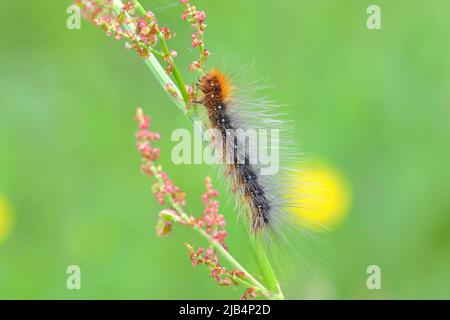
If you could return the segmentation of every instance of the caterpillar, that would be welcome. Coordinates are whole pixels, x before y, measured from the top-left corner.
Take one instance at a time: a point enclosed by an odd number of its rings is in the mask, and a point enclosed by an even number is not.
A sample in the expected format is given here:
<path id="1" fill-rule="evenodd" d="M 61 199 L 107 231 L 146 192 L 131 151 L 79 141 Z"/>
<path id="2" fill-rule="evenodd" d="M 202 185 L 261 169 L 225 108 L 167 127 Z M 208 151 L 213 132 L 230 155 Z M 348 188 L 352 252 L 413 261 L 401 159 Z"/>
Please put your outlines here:
<path id="1" fill-rule="evenodd" d="M 218 150 L 219 157 L 225 165 L 225 173 L 231 180 L 232 190 L 240 199 L 238 206 L 241 202 L 249 224 L 251 233 L 256 236 L 275 232 L 279 233 L 280 222 L 285 222 L 288 215 L 286 211 L 289 201 L 283 191 L 289 188 L 289 181 L 283 178 L 287 170 L 283 169 L 281 173 L 266 175 L 261 175 L 261 161 L 252 161 L 254 155 L 262 145 L 248 145 L 242 132 L 243 130 L 267 128 L 285 129 L 289 124 L 274 119 L 273 109 L 277 108 L 267 101 L 259 99 L 255 100 L 239 98 L 235 93 L 235 87 L 228 76 L 217 69 L 212 69 L 203 75 L 198 81 L 197 86 L 201 92 L 201 99 L 197 102 L 205 107 L 209 125 L 220 133 L 219 138 L 215 145 Z M 272 152 L 279 152 L 278 146 L 265 146 Z M 288 135 L 283 135 L 283 140 L 289 140 Z M 279 145 L 280 138 L 273 140 Z"/>

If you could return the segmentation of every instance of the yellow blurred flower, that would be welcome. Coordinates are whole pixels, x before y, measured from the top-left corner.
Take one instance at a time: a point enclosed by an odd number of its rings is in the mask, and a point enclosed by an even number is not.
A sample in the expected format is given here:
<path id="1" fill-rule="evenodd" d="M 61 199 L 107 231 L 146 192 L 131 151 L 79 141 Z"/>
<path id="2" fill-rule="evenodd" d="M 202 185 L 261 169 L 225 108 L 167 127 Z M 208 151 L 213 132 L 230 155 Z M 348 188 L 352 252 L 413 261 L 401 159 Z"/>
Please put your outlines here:
<path id="1" fill-rule="evenodd" d="M 0 243 L 8 236 L 11 230 L 12 226 L 12 212 L 5 198 L 0 195 Z"/>
<path id="2" fill-rule="evenodd" d="M 330 165 L 320 162 L 316 162 L 309 165 L 309 169 L 303 172 L 296 177 L 294 192 L 296 206 L 291 212 L 301 218 L 301 223 L 311 229 L 318 231 L 335 228 L 346 216 L 350 205 L 350 189 L 343 175 L 336 169 Z"/>

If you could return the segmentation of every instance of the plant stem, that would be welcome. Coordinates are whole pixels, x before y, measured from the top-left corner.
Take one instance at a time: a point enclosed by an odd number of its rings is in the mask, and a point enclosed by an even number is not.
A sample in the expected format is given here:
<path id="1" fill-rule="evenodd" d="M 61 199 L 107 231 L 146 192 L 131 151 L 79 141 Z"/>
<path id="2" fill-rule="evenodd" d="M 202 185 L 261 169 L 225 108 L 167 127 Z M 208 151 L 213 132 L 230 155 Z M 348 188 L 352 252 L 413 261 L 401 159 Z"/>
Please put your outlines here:
<path id="1" fill-rule="evenodd" d="M 173 82 L 164 69 L 153 55 L 151 55 L 145 60 L 145 64 L 151 71 L 163 87 L 171 83 L 173 87 L 177 94 L 177 97 L 170 94 L 169 95 L 178 108 L 184 113 L 187 114 L 187 105 L 182 101 L 178 97 L 182 96 L 181 95 L 177 87 Z"/>
<path id="2" fill-rule="evenodd" d="M 257 237 L 253 241 L 253 248 L 255 257 L 263 275 L 263 277 L 267 285 L 269 290 L 273 294 L 269 296 L 269 299 L 280 300 L 284 300 L 284 296 L 281 290 L 278 280 L 272 267 L 269 259 L 264 249 L 261 238 Z"/>

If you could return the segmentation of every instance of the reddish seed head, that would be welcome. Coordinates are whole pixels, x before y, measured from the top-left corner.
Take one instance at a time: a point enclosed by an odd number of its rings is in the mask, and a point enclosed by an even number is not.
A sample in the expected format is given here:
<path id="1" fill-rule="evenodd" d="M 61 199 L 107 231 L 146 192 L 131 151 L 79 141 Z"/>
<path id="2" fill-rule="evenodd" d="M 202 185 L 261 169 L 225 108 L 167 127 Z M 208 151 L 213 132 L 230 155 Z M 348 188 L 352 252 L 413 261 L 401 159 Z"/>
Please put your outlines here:
<path id="1" fill-rule="evenodd" d="M 203 23 L 206 17 L 206 15 L 204 11 L 198 11 L 195 16 L 195 19 L 196 17 L 198 23 L 201 24 Z"/>
<path id="2" fill-rule="evenodd" d="M 257 296 L 257 292 L 256 292 L 255 288 L 251 288 L 247 289 L 244 293 L 241 298 L 243 300 L 248 300 L 252 298 L 255 298 Z"/>

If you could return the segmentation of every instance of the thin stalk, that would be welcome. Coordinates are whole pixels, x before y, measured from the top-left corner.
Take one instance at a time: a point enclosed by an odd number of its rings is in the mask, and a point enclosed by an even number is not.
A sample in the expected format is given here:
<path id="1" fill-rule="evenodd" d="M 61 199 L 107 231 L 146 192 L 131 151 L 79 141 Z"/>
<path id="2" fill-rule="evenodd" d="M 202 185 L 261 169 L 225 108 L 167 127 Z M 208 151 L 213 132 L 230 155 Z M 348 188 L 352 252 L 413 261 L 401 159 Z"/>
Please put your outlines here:
<path id="1" fill-rule="evenodd" d="M 162 59 L 164 58 L 164 54 L 150 46 L 145 46 L 146 49 L 150 51 L 150 53 L 151 53 L 156 56 Z"/>
<path id="2" fill-rule="evenodd" d="M 269 291 L 273 294 L 268 298 L 276 300 L 284 300 L 284 296 L 282 292 L 277 278 L 267 255 L 263 246 L 262 241 L 258 236 L 253 241 L 253 248 L 255 256 L 257 263 L 261 270 L 264 279 L 267 286 L 268 286 Z"/>
<path id="3" fill-rule="evenodd" d="M 181 100 L 179 98 L 181 95 L 177 87 L 173 82 L 171 78 L 167 75 L 166 71 L 162 67 L 157 59 L 151 54 L 144 62 L 146 66 L 147 66 L 157 79 L 164 88 L 167 85 L 171 84 L 176 92 L 176 98 L 171 93 L 169 95 L 177 107 L 185 114 L 187 113 L 187 105 Z"/>

